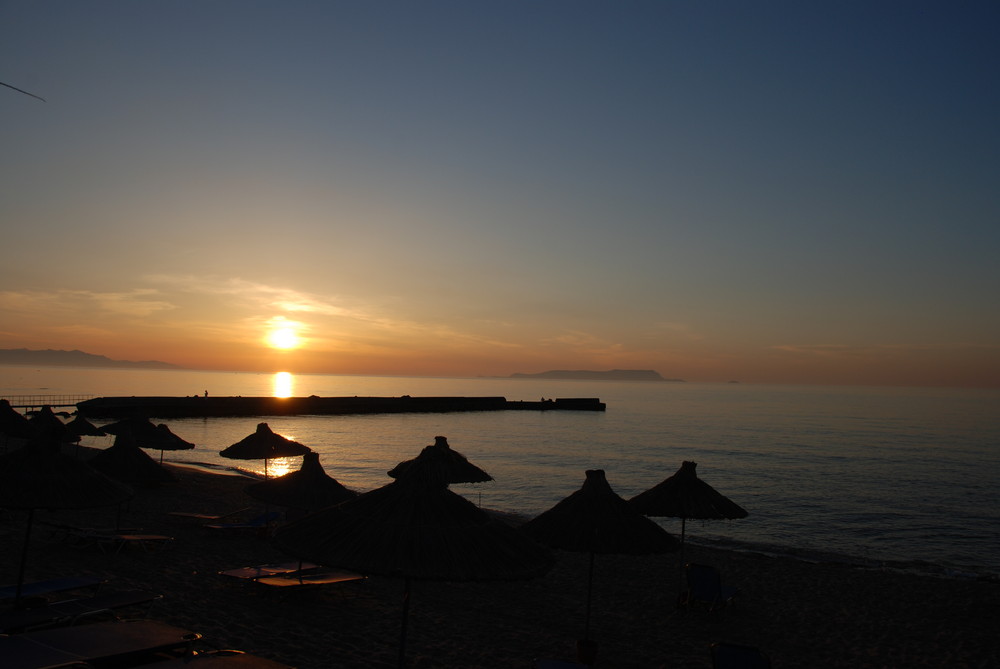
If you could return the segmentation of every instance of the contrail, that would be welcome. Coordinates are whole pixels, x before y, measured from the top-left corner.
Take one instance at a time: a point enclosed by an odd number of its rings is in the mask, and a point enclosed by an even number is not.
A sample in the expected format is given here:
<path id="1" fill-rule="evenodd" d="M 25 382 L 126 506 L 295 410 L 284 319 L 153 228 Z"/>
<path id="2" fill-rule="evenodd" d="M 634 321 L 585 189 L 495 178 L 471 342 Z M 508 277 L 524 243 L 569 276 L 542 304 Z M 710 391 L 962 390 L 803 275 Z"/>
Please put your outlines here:
<path id="1" fill-rule="evenodd" d="M 0 81 L 0 85 L 7 87 L 42 101 L 45 102 L 45 99 L 26 91 Z"/>

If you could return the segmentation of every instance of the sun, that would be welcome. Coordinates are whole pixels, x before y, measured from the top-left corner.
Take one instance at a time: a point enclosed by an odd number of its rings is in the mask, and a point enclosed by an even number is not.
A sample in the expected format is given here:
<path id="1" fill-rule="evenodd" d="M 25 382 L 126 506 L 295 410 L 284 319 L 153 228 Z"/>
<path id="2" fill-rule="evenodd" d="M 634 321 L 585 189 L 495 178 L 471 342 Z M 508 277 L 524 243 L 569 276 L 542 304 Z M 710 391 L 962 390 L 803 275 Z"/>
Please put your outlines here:
<path id="1" fill-rule="evenodd" d="M 287 327 L 282 327 L 271 330 L 267 335 L 267 344 L 273 348 L 287 350 L 297 348 L 301 343 L 301 339 L 293 328 Z"/>

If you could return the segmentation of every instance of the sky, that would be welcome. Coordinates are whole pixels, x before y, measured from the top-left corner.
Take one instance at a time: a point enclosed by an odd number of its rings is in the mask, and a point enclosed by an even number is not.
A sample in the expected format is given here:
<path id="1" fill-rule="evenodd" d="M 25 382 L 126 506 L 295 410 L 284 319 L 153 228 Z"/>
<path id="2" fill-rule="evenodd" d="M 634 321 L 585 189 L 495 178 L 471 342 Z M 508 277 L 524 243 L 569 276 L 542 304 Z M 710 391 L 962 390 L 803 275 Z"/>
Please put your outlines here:
<path id="1" fill-rule="evenodd" d="M 160 360 L 198 369 L 438 376 L 497 376 L 554 369 L 647 369 L 687 381 L 1000 387 L 1000 5 L 995 2 L 662 0 L 307 1 L 209 0 L 133 1 L 3 0 L 0 4 L 0 81 L 45 99 L 0 87 L 0 348 L 75 349 L 123 360 Z"/>

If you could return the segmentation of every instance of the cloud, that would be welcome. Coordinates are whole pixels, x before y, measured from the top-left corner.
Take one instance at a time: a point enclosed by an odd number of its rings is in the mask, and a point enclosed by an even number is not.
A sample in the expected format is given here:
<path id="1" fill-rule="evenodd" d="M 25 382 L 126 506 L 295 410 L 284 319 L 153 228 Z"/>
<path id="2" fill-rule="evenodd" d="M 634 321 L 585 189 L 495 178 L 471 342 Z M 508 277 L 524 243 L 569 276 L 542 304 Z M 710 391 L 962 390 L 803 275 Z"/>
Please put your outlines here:
<path id="1" fill-rule="evenodd" d="M 947 343 L 934 345 L 890 344 L 860 345 L 826 344 L 795 345 L 789 344 L 771 346 L 770 349 L 797 355 L 828 358 L 837 357 L 858 357 L 872 355 L 884 356 L 894 354 L 903 354 L 929 352 L 969 351 L 973 350 L 992 351 L 1000 350 L 1000 345 L 985 345 L 965 343 Z"/>
<path id="2" fill-rule="evenodd" d="M 292 289 L 264 284 L 237 278 L 221 278 L 213 276 L 193 276 L 151 275 L 143 278 L 154 284 L 169 285 L 188 293 L 231 296 L 262 309 L 270 309 L 289 312 L 299 312 L 330 316 L 357 317 L 360 314 L 333 303 L 334 298 L 321 296 Z"/>
<path id="3" fill-rule="evenodd" d="M 701 341 L 705 339 L 705 336 L 693 330 L 692 326 L 686 323 L 672 322 L 661 322 L 653 324 L 653 329 L 661 333 L 667 333 L 675 336 L 680 339 L 688 341 Z"/>
<path id="4" fill-rule="evenodd" d="M 151 289 L 135 289 L 130 291 L 120 292 L 102 292 L 75 290 L 37 291 L 0 291 L 0 310 L 7 310 L 27 314 L 47 314 L 84 312 L 96 310 L 118 315 L 145 317 L 157 312 L 174 309 L 175 305 L 160 298 L 159 293 Z"/>

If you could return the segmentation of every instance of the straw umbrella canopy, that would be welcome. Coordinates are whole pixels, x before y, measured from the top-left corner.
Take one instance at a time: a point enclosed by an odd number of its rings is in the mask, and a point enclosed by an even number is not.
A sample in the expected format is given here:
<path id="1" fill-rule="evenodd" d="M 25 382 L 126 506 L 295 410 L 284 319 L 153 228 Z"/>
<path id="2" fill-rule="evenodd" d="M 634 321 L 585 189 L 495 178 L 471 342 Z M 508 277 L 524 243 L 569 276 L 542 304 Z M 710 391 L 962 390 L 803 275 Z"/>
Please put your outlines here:
<path id="1" fill-rule="evenodd" d="M 685 461 L 677 472 L 660 483 L 630 499 L 629 504 L 638 512 L 647 516 L 681 518 L 681 540 L 680 563 L 683 569 L 683 552 L 685 540 L 687 519 L 736 519 L 748 517 L 747 511 L 717 491 L 709 484 L 698 478 L 696 471 L 697 462 Z"/>
<path id="2" fill-rule="evenodd" d="M 248 485 L 245 492 L 252 497 L 268 504 L 306 511 L 313 511 L 340 503 L 356 497 L 358 493 L 347 488 L 326 473 L 319 461 L 319 454 L 314 452 L 304 453 L 300 469 L 282 476 Z"/>
<path id="3" fill-rule="evenodd" d="M 60 453 L 58 443 L 50 438 L 38 438 L 26 448 L 0 457 L 0 508 L 28 510 L 28 517 L 20 560 L 15 602 L 20 600 L 35 509 L 77 509 L 116 505 L 130 498 L 133 493 L 131 488 L 93 469 L 90 465 Z"/>
<path id="4" fill-rule="evenodd" d="M 628 503 L 614 492 L 607 481 L 604 470 L 587 470 L 585 480 L 581 488 L 523 525 L 520 531 L 553 548 L 590 554 L 584 640 L 588 640 L 595 554 L 619 554 L 640 555 L 673 552 L 680 546 L 675 538 L 654 522 L 632 509 Z"/>
<path id="5" fill-rule="evenodd" d="M 149 418 L 144 417 L 140 418 L 132 417 L 134 418 L 127 418 L 105 425 L 101 428 L 105 433 L 118 436 L 123 435 L 130 436 L 138 446 L 153 448 L 159 437 L 156 427 Z"/>
<path id="6" fill-rule="evenodd" d="M 33 433 L 31 425 L 26 417 L 14 409 L 6 398 L 0 400 L 0 432 L 5 438 L 5 442 L 9 439 L 28 439 Z"/>
<path id="7" fill-rule="evenodd" d="M 436 436 L 434 444 L 426 446 L 416 458 L 401 462 L 388 472 L 389 476 L 396 479 L 408 475 L 419 476 L 428 480 L 438 480 L 447 484 L 458 483 L 477 483 L 495 480 L 487 472 L 469 462 L 465 456 L 451 448 L 445 436 Z"/>
<path id="8" fill-rule="evenodd" d="M 170 430 L 168 426 L 162 423 L 155 426 L 156 440 L 152 443 L 138 445 L 145 448 L 154 448 L 160 450 L 160 463 L 162 464 L 164 450 L 176 451 L 177 450 L 189 450 L 195 448 L 195 444 L 185 440 Z"/>
<path id="9" fill-rule="evenodd" d="M 77 413 L 75 417 L 65 425 L 67 429 L 72 435 L 79 437 L 86 436 L 104 436 L 107 434 L 103 429 L 99 428 L 89 421 L 82 414 Z"/>
<path id="10" fill-rule="evenodd" d="M 64 423 L 55 415 L 50 406 L 44 406 L 27 420 L 35 434 L 44 434 L 49 436 L 61 443 L 75 440 L 73 436 L 69 431 Z"/>
<path id="11" fill-rule="evenodd" d="M 258 460 L 263 459 L 265 463 L 265 478 L 267 478 L 267 472 L 268 460 L 281 457 L 292 457 L 302 455 L 312 451 L 309 447 L 272 432 L 267 423 L 259 423 L 255 432 L 220 452 L 221 456 L 235 459 Z"/>
<path id="12" fill-rule="evenodd" d="M 114 479 L 138 487 L 151 487 L 175 481 L 174 475 L 155 461 L 139 447 L 132 436 L 126 432 L 116 436 L 114 443 L 110 448 L 105 449 L 89 460 L 93 467 Z"/>
<path id="13" fill-rule="evenodd" d="M 404 594 L 399 652 L 399 667 L 404 661 L 411 580 L 450 581 L 502 581 L 528 579 L 542 575 L 552 567 L 552 560 L 547 550 L 528 537 L 488 514 L 440 482 L 405 475 L 397 480 L 338 505 L 326 508 L 278 529 L 273 540 L 280 549 L 302 559 L 325 565 L 404 579 Z"/>

